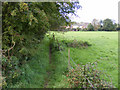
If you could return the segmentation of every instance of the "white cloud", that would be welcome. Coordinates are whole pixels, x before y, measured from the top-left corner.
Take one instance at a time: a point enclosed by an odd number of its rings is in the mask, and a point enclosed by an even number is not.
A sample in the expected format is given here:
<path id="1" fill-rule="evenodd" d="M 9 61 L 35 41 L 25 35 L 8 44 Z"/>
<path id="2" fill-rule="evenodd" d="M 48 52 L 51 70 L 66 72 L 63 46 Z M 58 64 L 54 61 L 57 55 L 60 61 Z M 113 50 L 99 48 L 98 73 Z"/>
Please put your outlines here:
<path id="1" fill-rule="evenodd" d="M 78 18 L 74 17 L 76 16 L 72 17 L 72 21 L 83 22 L 91 22 L 94 18 L 98 19 L 102 19 L 103 20 L 107 18 L 113 19 L 117 21 L 115 22 L 118 22 L 118 4 L 119 0 L 79 0 L 80 2 L 81 7 L 82 5 L 82 10 L 78 9 L 80 10 L 77 10 L 77 14 L 78 14 L 80 18 Z"/>

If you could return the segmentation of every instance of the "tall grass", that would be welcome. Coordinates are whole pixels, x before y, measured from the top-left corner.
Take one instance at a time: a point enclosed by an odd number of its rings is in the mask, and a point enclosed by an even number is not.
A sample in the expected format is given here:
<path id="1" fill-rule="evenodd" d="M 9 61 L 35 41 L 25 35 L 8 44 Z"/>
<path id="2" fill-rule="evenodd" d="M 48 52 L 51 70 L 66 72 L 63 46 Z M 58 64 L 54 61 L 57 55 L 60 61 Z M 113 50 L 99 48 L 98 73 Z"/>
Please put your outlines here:
<path id="1" fill-rule="evenodd" d="M 21 77 L 20 75 L 20 80 L 15 84 L 8 87 L 11 88 L 42 88 L 44 87 L 45 79 L 47 76 L 47 71 L 46 71 L 49 65 L 49 50 L 48 39 L 45 38 L 41 43 L 36 46 L 37 47 L 36 50 L 32 50 L 31 48 L 31 52 L 33 52 L 33 55 L 31 59 L 26 62 L 26 64 L 22 65 L 21 69 L 22 73 Z"/>

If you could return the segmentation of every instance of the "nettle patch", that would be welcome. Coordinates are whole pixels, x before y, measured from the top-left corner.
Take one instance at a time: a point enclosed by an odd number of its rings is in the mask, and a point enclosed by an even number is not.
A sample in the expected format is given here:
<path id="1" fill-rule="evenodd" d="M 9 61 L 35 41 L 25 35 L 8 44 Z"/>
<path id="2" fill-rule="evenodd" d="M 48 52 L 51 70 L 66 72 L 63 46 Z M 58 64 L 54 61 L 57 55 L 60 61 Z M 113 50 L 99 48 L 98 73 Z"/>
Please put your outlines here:
<path id="1" fill-rule="evenodd" d="M 67 47 L 80 48 L 88 48 L 86 47 L 93 45 L 91 44 L 90 43 L 86 41 L 82 41 L 72 40 L 64 40 L 62 41 L 65 45 L 66 44 Z"/>
<path id="2" fill-rule="evenodd" d="M 72 88 L 114 88 L 114 86 L 113 86 L 111 81 L 110 76 L 107 76 L 108 79 L 109 77 L 110 82 L 108 82 L 104 79 L 103 78 L 105 75 L 106 77 L 106 74 L 101 72 L 102 71 L 99 71 L 95 68 L 97 68 L 97 64 L 96 62 L 94 63 L 88 63 L 85 65 L 80 65 L 76 66 L 76 68 L 69 71 L 66 76 L 68 77 L 69 87 Z"/>

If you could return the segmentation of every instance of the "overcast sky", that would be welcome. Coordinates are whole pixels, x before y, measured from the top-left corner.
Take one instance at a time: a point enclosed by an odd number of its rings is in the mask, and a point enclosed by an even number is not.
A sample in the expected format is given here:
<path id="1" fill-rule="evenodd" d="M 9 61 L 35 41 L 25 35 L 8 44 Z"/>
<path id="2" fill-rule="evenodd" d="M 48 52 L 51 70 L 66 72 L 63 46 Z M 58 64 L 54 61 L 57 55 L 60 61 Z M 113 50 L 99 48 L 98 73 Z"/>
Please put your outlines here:
<path id="1" fill-rule="evenodd" d="M 109 18 L 115 20 L 117 23 L 118 21 L 118 3 L 120 0 L 79 0 L 80 2 L 81 7 L 82 5 L 82 9 L 77 10 L 77 14 L 78 14 L 80 18 L 74 17 L 71 18 L 72 21 L 81 22 L 89 22 L 89 23 L 95 18 L 99 20 L 101 19 L 103 20 L 107 18 Z"/>

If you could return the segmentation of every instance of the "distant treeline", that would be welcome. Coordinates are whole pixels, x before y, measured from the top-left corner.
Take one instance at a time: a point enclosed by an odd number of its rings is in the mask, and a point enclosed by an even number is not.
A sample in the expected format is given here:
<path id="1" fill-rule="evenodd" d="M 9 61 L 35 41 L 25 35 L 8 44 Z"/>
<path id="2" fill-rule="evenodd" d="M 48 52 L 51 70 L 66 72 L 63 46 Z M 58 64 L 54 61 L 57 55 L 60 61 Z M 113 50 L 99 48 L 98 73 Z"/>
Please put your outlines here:
<path id="1" fill-rule="evenodd" d="M 93 20 L 93 22 L 88 24 L 87 28 L 81 29 L 82 28 L 78 28 L 75 30 L 82 31 L 80 30 L 85 31 L 116 31 L 120 30 L 120 25 L 116 23 L 115 23 L 110 19 L 106 18 L 108 19 L 106 19 L 102 21 L 102 20 L 99 22 L 98 23 L 96 19 Z"/>
<path id="2" fill-rule="evenodd" d="M 72 28 L 64 29 L 66 28 L 60 30 L 71 31 L 119 31 L 120 29 L 120 24 L 114 23 L 114 21 L 110 19 L 106 18 L 108 19 L 106 19 L 102 21 L 103 20 L 98 21 L 97 19 L 93 19 L 93 21 L 86 26 L 82 25 L 81 26 L 85 27 L 83 28 L 79 28 L 81 27 L 76 28 Z M 74 24 L 80 26 L 79 24 L 74 22 L 75 23 L 71 23 L 71 25 Z"/>

